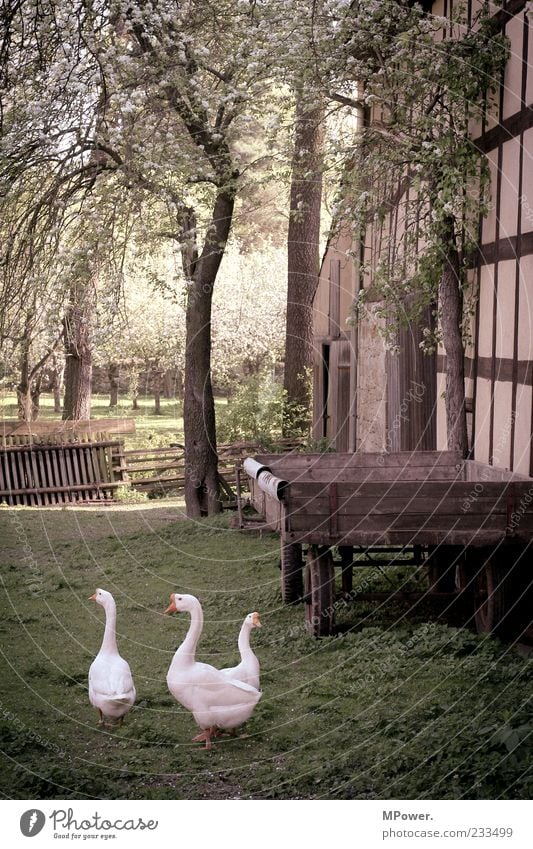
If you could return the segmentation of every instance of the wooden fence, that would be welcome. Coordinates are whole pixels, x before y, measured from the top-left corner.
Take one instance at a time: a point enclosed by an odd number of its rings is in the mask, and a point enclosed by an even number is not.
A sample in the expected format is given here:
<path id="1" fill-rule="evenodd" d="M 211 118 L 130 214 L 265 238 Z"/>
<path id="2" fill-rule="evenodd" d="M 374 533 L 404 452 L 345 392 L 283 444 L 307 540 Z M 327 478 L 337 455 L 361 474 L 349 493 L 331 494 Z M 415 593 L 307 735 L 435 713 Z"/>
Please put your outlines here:
<path id="1" fill-rule="evenodd" d="M 124 459 L 131 486 L 138 491 L 163 494 L 170 493 L 183 494 L 185 485 L 185 469 L 184 448 L 181 444 L 167 448 L 139 449 L 128 450 L 124 452 Z M 221 497 L 227 507 L 236 506 L 236 467 L 240 454 L 223 452 L 224 445 L 219 447 L 219 482 Z"/>
<path id="2" fill-rule="evenodd" d="M 97 435 L 62 435 L 46 436 L 44 442 L 35 437 L 15 435 L 3 438 L 0 447 L 0 502 L 11 505 L 48 506 L 76 503 L 104 503 L 111 500 L 117 487 L 124 486 L 127 481 L 122 442 Z"/>
<path id="3" fill-rule="evenodd" d="M 134 449 L 123 452 L 131 486 L 140 491 L 156 493 L 163 493 L 171 491 L 182 494 L 185 484 L 185 471 L 184 446 L 179 444 L 169 447 L 146 449 Z M 225 506 L 235 507 L 237 502 L 238 470 L 245 456 L 264 450 L 264 446 L 253 440 L 217 445 L 220 493 Z M 277 446 L 280 450 L 289 451 L 299 447 L 301 440 L 280 440 Z M 241 482 L 247 489 L 247 479 L 245 475 Z"/>
<path id="4" fill-rule="evenodd" d="M 71 428 L 54 433 L 14 433 L 0 437 L 0 504 L 34 506 L 49 506 L 71 504 L 107 503 L 113 499 L 117 488 L 129 485 L 136 490 L 153 494 L 183 494 L 185 485 L 185 470 L 184 447 L 180 445 L 148 449 L 133 449 L 125 451 L 122 440 L 113 439 L 106 433 L 90 432 L 86 434 Z M 237 506 L 237 492 L 242 484 L 247 489 L 247 478 L 239 479 L 239 469 L 244 457 L 265 449 L 255 441 L 218 445 L 220 495 L 225 507 L 233 508 Z M 294 441 L 284 440 L 279 445 L 279 450 L 292 450 L 298 445 Z"/>

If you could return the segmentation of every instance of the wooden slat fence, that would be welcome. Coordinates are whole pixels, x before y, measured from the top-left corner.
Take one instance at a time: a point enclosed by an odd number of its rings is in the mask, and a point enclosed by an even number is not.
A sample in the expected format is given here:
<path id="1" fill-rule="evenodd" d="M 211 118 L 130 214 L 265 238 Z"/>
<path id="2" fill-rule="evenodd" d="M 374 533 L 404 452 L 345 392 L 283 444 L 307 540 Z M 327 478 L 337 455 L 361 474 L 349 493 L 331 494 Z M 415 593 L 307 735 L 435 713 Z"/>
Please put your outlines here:
<path id="1" fill-rule="evenodd" d="M 116 489 L 127 483 L 122 441 L 108 439 L 101 434 L 77 436 L 62 434 L 54 436 L 48 435 L 44 442 L 35 437 L 15 435 L 2 438 L 0 445 L 0 503 L 11 505 L 40 506 L 51 506 L 69 504 L 104 503 L 113 499 Z"/>
<path id="2" fill-rule="evenodd" d="M 156 493 L 169 493 L 170 491 L 182 494 L 185 486 L 185 472 L 184 445 L 177 444 L 173 446 L 147 449 L 132 449 L 124 452 L 124 459 L 131 486 L 140 491 Z M 244 458 L 265 448 L 257 442 L 243 441 L 218 445 L 219 469 L 219 481 L 222 500 L 227 507 L 237 507 L 237 480 L 238 468 Z M 286 451 L 294 450 L 302 443 L 298 440 L 280 440 L 279 449 Z M 247 486 L 247 480 L 245 475 L 240 484 Z"/>

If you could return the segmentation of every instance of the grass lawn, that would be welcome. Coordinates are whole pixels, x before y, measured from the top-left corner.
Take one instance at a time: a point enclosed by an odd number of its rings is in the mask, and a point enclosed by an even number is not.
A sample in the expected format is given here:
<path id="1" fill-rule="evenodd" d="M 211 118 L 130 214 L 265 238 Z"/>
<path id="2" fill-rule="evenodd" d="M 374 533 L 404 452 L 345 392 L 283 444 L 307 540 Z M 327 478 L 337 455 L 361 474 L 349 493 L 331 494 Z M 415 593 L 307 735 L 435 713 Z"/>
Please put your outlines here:
<path id="1" fill-rule="evenodd" d="M 339 612 L 339 635 L 316 642 L 304 634 L 302 607 L 284 607 L 279 596 L 278 538 L 257 538 L 229 530 L 227 516 L 196 522 L 183 520 L 172 501 L 137 507 L 101 509 L 0 509 L 2 600 L 2 657 L 0 711 L 3 750 L 0 791 L 8 798 L 498 798 L 531 798 L 533 783 L 531 755 L 533 659 L 502 643 L 438 621 L 429 607 L 353 605 Z M 162 616 L 171 591 L 190 592 L 200 597 L 207 617 L 198 657 L 219 667 L 236 663 L 236 637 L 244 615 L 259 609 L 264 626 L 252 636 L 261 663 L 263 696 L 242 738 L 218 740 L 210 752 L 190 742 L 196 731 L 192 717 L 167 692 L 165 677 L 173 653 L 187 631 L 188 615 Z M 122 730 L 101 730 L 87 696 L 87 671 L 102 639 L 104 610 L 87 600 L 98 585 L 112 591 L 118 603 L 118 646 L 132 667 L 139 699 Z"/>

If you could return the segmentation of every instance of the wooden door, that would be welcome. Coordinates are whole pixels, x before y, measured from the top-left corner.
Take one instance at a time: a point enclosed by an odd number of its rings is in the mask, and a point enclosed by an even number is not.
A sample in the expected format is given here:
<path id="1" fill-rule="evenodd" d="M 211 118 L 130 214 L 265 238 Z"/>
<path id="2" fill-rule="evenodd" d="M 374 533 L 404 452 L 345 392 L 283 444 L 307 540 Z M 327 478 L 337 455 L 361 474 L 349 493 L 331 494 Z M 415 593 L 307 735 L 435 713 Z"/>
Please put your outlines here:
<path id="1" fill-rule="evenodd" d="M 331 343 L 330 350 L 330 373 L 329 378 L 330 382 L 329 403 L 329 431 L 328 435 L 337 452 L 348 452 L 351 405 L 354 400 L 350 398 L 350 363 L 351 345 L 349 340 L 336 340 Z"/>
<path id="2" fill-rule="evenodd" d="M 436 446 L 436 356 L 424 354 L 420 344 L 423 338 L 422 328 L 429 325 L 431 313 L 428 307 L 426 318 L 428 325 L 423 321 L 418 324 L 413 322 L 401 327 L 398 333 L 398 353 L 387 353 L 386 363 L 387 381 L 387 426 L 385 450 L 389 452 L 417 450 L 434 450 Z"/>

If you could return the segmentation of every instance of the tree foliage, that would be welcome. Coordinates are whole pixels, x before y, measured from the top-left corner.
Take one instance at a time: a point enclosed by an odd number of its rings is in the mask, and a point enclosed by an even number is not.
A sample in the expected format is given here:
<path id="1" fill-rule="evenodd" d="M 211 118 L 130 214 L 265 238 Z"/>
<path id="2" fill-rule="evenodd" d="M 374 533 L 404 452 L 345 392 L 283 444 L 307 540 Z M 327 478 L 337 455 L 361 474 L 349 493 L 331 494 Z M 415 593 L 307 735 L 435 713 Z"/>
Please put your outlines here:
<path id="1" fill-rule="evenodd" d="M 345 50 L 361 86 L 362 98 L 369 118 L 356 138 L 339 205 L 338 220 L 353 221 L 355 232 L 380 224 L 396 204 L 399 209 L 399 219 L 404 237 L 395 241 L 392 232 L 372 274 L 372 296 L 381 295 L 382 311 L 387 318 L 405 316 L 405 298 L 410 294 L 417 316 L 427 304 L 436 302 L 450 238 L 460 255 L 460 288 L 467 286 L 466 272 L 472 251 L 477 247 L 480 217 L 486 213 L 490 195 L 490 175 L 486 158 L 472 139 L 472 127 L 480 126 L 487 109 L 487 99 L 499 84 L 508 53 L 507 41 L 485 10 L 468 25 L 464 5 L 455 6 L 450 19 L 425 15 L 417 4 L 386 2 L 374 5 L 374 14 L 358 27 L 350 20 Z M 394 336 L 395 323 L 388 321 L 387 330 Z M 365 46 L 365 38 L 371 29 L 373 40 Z M 428 349 L 436 340 L 428 334 Z M 362 302 L 368 294 L 368 289 L 361 291 Z"/>
<path id="2" fill-rule="evenodd" d="M 409 187 L 409 201 L 402 204 L 406 236 L 400 248 L 372 272 L 387 316 L 398 314 L 398 305 L 410 292 L 418 305 L 435 300 L 445 267 L 457 267 L 462 300 L 468 252 L 477 235 L 477 220 L 487 201 L 488 175 L 485 161 L 470 140 L 468 129 L 483 111 L 484 95 L 498 79 L 506 57 L 506 44 L 484 13 L 470 26 L 456 5 L 453 21 L 426 16 L 419 5 L 403 0 L 268 0 L 153 0 L 92 0 L 74 5 L 63 0 L 5 0 L 0 39 L 0 193 L 4 204 L 0 228 L 0 339 L 11 349 L 21 344 L 31 303 L 40 315 L 54 303 L 55 337 L 64 329 L 68 353 L 83 345 L 111 349 L 125 277 L 125 263 L 130 256 L 172 256 L 172 268 L 148 273 L 176 307 L 151 323 L 161 342 L 138 355 L 159 362 L 183 358 L 185 369 L 184 411 L 188 477 L 187 502 L 191 516 L 217 509 L 216 440 L 212 378 L 229 379 L 245 356 L 237 319 L 220 308 L 229 298 L 253 315 L 254 298 L 246 287 L 237 294 L 214 289 L 227 247 L 240 234 L 254 244 L 278 244 L 283 221 L 297 222 L 302 209 L 288 207 L 291 170 L 301 188 L 324 174 L 330 185 L 344 178 L 336 219 L 353 223 L 354 235 L 388 212 L 392 191 Z M 324 161 L 317 170 L 314 155 L 292 135 L 296 91 L 300 91 L 300 117 L 324 111 L 317 121 L 328 130 Z M 274 357 L 272 310 L 281 315 L 275 295 L 267 323 L 259 321 L 248 355 L 250 371 Z M 358 137 L 339 132 L 338 115 L 349 110 L 373 114 Z M 181 328 L 181 309 L 185 317 L 185 335 L 170 339 L 172 320 Z M 34 366 L 42 356 L 36 341 L 31 352 Z M 414 233 L 424 229 L 424 251 L 420 250 Z M 450 264 L 449 241 L 459 260 Z M 274 220 L 269 234 L 267 204 Z"/>

